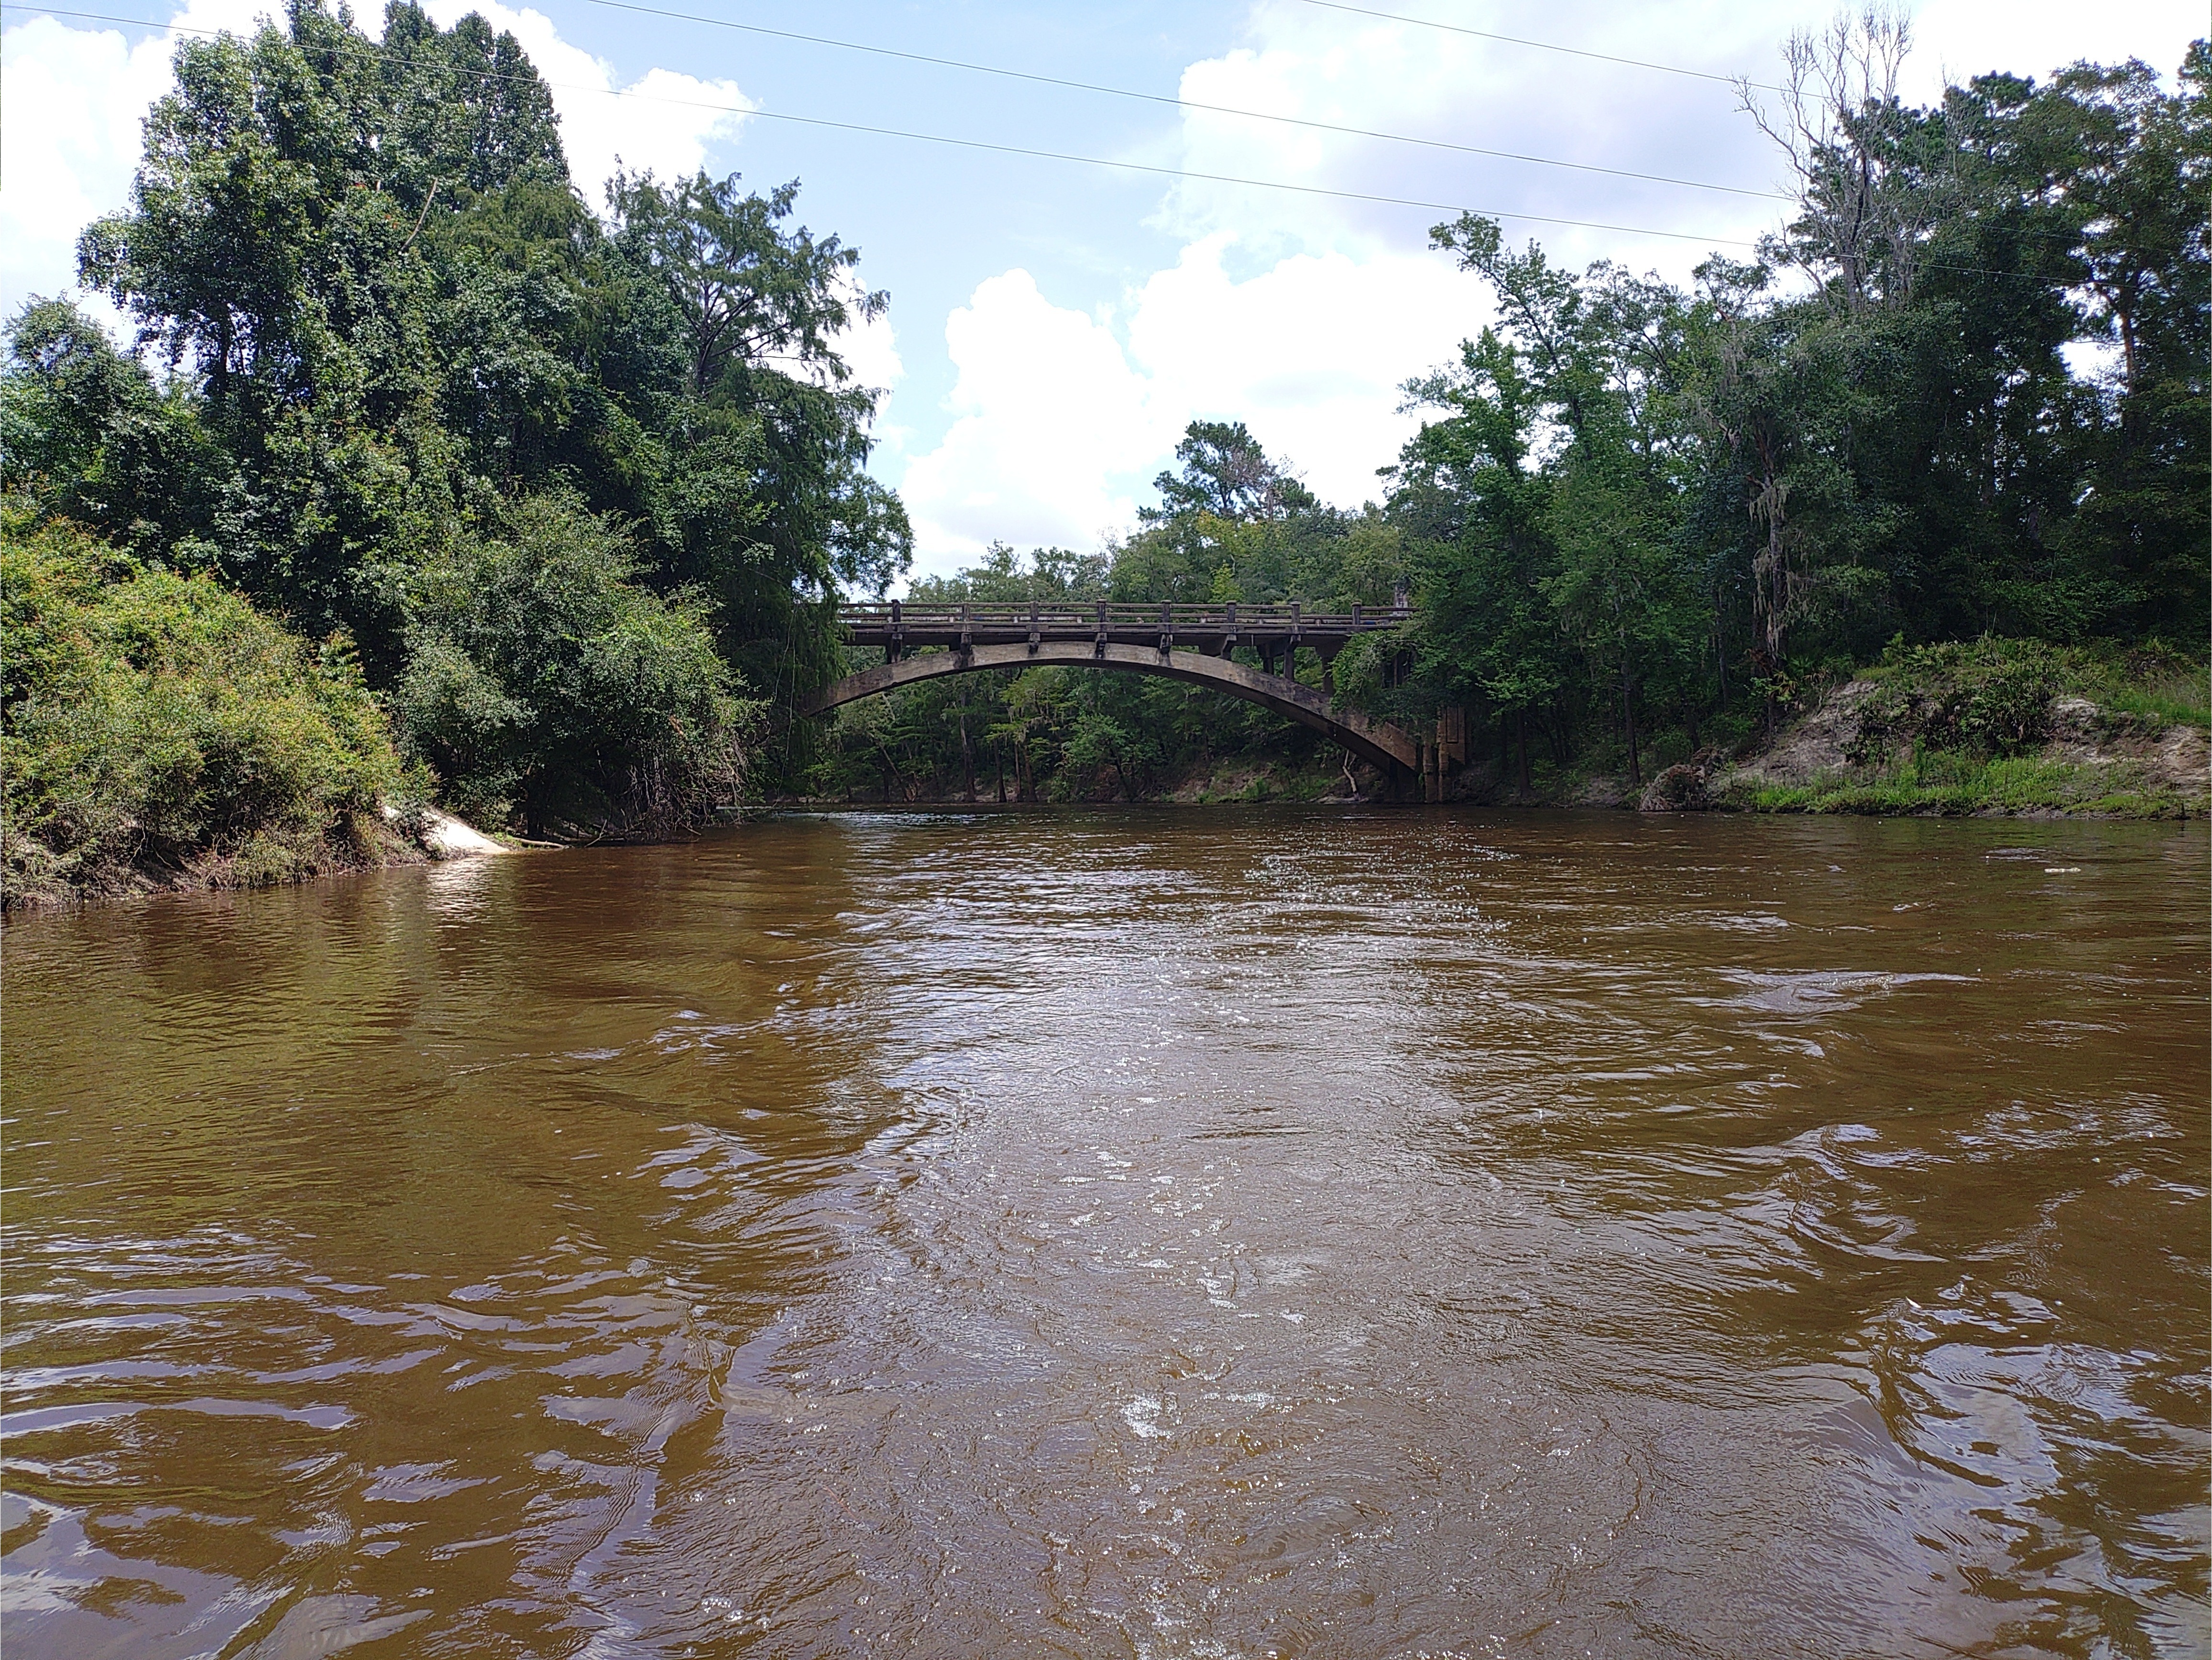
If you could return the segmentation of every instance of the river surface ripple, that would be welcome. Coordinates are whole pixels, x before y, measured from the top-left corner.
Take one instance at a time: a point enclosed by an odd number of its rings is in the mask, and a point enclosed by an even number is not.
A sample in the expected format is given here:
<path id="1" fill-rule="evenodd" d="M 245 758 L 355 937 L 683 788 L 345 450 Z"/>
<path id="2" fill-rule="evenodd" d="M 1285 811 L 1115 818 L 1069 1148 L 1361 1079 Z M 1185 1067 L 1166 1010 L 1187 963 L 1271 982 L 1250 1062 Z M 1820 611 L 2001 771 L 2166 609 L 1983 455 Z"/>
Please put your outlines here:
<path id="1" fill-rule="evenodd" d="M 770 819 L 678 848 L 571 851 L 20 921 L 5 949 L 5 1650 L 32 1657 L 587 1656 L 2177 1656 L 2207 1648 L 2208 841 L 2201 827 L 1461 814 L 1411 811 L 836 815 Z"/>

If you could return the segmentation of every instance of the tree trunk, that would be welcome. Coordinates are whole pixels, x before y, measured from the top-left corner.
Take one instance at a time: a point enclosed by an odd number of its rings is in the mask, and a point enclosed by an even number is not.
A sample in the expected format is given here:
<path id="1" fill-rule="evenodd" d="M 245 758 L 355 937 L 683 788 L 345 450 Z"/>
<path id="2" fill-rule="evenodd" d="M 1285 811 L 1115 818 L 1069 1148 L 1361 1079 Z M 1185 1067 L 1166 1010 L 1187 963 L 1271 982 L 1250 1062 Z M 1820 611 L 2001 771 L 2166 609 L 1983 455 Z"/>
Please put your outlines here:
<path id="1" fill-rule="evenodd" d="M 972 804 L 975 799 L 975 771 L 974 753 L 968 727 L 966 708 L 963 704 L 959 719 L 959 730 L 963 768 L 964 799 Z"/>
<path id="2" fill-rule="evenodd" d="M 2122 430 L 2124 451 L 2132 449 L 2131 437 L 2137 406 L 2136 395 L 2138 388 L 2137 362 L 2137 331 L 2134 307 L 2114 307 L 2123 356 Z"/>
<path id="3" fill-rule="evenodd" d="M 1519 790 L 1524 796 L 1532 791 L 1531 771 L 1528 745 L 1527 710 L 1525 707 L 1516 712 L 1518 739 L 1518 773 Z"/>
<path id="4" fill-rule="evenodd" d="M 1632 787 L 1642 785 L 1638 739 L 1635 716 L 1633 681 L 1627 670 L 1624 666 L 1621 680 L 1625 732 L 1628 748 L 1630 776 Z"/>
<path id="5" fill-rule="evenodd" d="M 1753 559 L 1753 592 L 1754 622 L 1766 661 L 1762 672 L 1770 679 L 1784 663 L 1785 637 L 1790 623 L 1790 584 L 1784 532 L 1789 483 L 1781 477 L 1778 461 L 1764 439 L 1760 443 L 1761 474 L 1752 507 L 1753 519 L 1765 524 L 1765 545 Z M 1771 727 L 1773 703 L 1771 693 L 1767 699 L 1769 724 Z"/>

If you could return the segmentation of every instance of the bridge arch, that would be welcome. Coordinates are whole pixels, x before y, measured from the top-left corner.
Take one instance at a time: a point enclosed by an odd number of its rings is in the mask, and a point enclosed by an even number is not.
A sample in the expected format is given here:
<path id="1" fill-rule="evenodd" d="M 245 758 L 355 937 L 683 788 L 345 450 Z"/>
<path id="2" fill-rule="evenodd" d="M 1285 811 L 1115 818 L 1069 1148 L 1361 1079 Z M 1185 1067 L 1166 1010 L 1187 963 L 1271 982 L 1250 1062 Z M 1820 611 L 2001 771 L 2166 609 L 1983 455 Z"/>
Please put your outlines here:
<path id="1" fill-rule="evenodd" d="M 801 714 L 819 715 L 854 701 L 921 681 L 981 670 L 1053 665 L 1158 675 L 1209 688 L 1260 705 L 1318 733 L 1394 777 L 1401 770 L 1418 773 L 1420 757 L 1414 740 L 1398 727 L 1335 706 L 1328 696 L 1301 683 L 1207 653 L 1101 642 L 1045 641 L 1036 643 L 987 644 L 907 656 L 857 672 L 811 694 L 799 706 Z"/>

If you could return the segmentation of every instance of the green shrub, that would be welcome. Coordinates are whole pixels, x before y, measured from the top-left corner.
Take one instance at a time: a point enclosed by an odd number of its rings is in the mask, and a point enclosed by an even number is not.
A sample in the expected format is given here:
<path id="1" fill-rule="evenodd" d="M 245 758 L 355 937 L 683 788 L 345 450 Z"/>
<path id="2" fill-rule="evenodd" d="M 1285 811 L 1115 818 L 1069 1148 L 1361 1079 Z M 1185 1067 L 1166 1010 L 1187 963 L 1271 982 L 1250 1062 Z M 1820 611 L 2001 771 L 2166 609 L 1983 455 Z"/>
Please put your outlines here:
<path id="1" fill-rule="evenodd" d="M 1926 748 L 1986 757 L 2021 755 L 2049 738 L 2052 709 L 2067 678 L 2060 655 L 2044 642 L 1988 639 L 1911 648 L 1893 643 L 1878 668 L 1875 690 L 1859 705 L 1857 732 L 1845 747 L 1846 757 L 1857 766 L 1879 763 L 1900 740 L 1915 740 Z"/>
<path id="2" fill-rule="evenodd" d="M 4 705 L 0 707 L 0 764 L 4 764 L 5 896 L 11 904 L 35 891 L 103 884 L 136 867 L 198 872 L 227 882 L 278 879 L 309 868 L 362 833 L 353 821 L 399 783 L 402 769 L 380 713 L 343 639 L 314 648 L 210 579 L 143 567 L 66 524 L 27 532 L 13 519 L 0 522 L 0 658 L 4 658 Z"/>
<path id="3" fill-rule="evenodd" d="M 637 583 L 638 564 L 628 534 L 567 494 L 550 493 L 508 504 L 491 538 L 459 540 L 419 569 L 409 602 L 408 662 L 392 696 L 403 747 L 435 769 L 449 803 L 472 818 L 518 821 L 535 830 L 664 835 L 738 804 L 744 775 L 744 743 L 762 706 L 738 696 L 738 679 L 715 648 L 708 602 L 690 588 L 663 596 Z"/>

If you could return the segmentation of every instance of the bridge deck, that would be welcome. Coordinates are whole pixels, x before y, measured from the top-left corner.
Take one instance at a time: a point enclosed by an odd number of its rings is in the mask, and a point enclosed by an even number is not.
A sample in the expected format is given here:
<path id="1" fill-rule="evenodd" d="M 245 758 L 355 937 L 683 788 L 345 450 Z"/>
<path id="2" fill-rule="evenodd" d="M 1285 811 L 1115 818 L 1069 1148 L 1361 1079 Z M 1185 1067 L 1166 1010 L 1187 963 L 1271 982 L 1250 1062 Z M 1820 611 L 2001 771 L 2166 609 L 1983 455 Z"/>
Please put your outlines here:
<path id="1" fill-rule="evenodd" d="M 1201 650 L 1225 657 L 1238 648 L 1255 648 L 1268 657 L 1285 649 L 1310 647 L 1328 660 L 1358 635 L 1395 628 L 1407 618 L 1403 608 L 1366 610 L 1356 605 L 1349 613 L 1310 613 L 1297 605 L 1204 605 L 1071 603 L 918 605 L 892 601 L 841 605 L 838 614 L 854 644 L 883 647 L 893 661 L 912 648 L 1074 642 Z"/>

